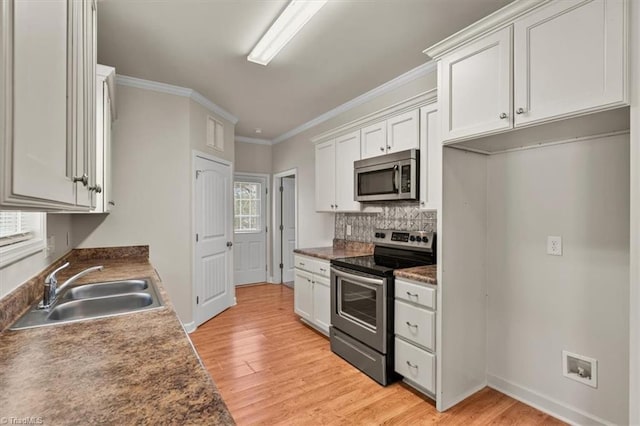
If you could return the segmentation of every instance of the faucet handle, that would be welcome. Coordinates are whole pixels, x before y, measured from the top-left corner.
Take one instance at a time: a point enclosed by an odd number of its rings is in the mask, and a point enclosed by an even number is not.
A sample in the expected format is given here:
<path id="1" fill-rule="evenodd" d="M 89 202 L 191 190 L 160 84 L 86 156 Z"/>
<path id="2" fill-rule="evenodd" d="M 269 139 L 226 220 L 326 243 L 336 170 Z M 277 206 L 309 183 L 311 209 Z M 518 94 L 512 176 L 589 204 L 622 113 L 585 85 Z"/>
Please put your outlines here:
<path id="1" fill-rule="evenodd" d="M 56 275 L 60 270 L 67 268 L 70 264 L 68 261 L 61 266 L 56 269 L 48 275 L 45 279 L 45 284 L 57 284 L 57 280 Z"/>

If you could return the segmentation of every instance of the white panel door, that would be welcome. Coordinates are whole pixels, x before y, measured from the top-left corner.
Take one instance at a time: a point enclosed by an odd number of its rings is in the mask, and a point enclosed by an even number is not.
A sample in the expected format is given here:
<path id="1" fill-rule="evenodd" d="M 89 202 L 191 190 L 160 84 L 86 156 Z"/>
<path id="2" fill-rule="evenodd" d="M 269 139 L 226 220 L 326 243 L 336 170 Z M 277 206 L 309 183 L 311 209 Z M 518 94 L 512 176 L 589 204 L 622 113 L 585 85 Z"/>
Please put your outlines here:
<path id="1" fill-rule="evenodd" d="M 442 137 L 444 141 L 510 129 L 512 125 L 511 109 L 511 51 L 511 27 L 507 27 L 459 49 L 443 57 L 439 64 L 439 92 L 440 112 L 442 116 Z"/>
<path id="2" fill-rule="evenodd" d="M 336 172 L 335 207 L 335 211 L 360 211 L 360 203 L 354 200 L 354 161 L 360 160 L 361 146 L 360 131 L 355 131 L 337 138 L 335 142 L 335 174 Z"/>
<path id="3" fill-rule="evenodd" d="M 67 121 L 73 115 L 67 108 L 67 88 L 68 78 L 67 69 L 68 45 L 68 2 L 63 0 L 40 1 L 17 1 L 9 3 L 13 10 L 13 194 L 52 201 L 75 206 L 75 185 L 71 180 L 73 160 L 72 133 Z"/>
<path id="4" fill-rule="evenodd" d="M 361 159 L 364 159 L 381 155 L 386 152 L 387 130 L 386 121 L 382 121 L 371 125 L 361 129 Z"/>
<path id="5" fill-rule="evenodd" d="M 195 162 L 196 173 L 195 194 L 195 222 L 196 226 L 195 267 L 196 325 L 201 324 L 229 307 L 233 304 L 234 293 L 232 289 L 232 271 L 230 267 L 231 245 L 231 214 L 232 210 L 231 183 L 231 166 L 200 157 L 196 157 Z"/>
<path id="6" fill-rule="evenodd" d="M 330 314 L 331 310 L 330 305 L 330 279 L 325 277 L 314 275 L 313 278 L 313 323 L 327 333 L 329 333 L 330 321 Z"/>
<path id="7" fill-rule="evenodd" d="M 387 153 L 390 153 L 419 148 L 419 112 L 418 109 L 387 119 Z"/>
<path id="8" fill-rule="evenodd" d="M 560 2 L 554 2 L 526 16 L 514 23 L 514 105 L 516 126 L 564 115 L 624 102 L 625 98 L 625 35 L 624 2 L 616 0 L 567 0 Z"/>
<path id="9" fill-rule="evenodd" d="M 442 153 L 443 147 L 439 138 L 440 124 L 437 103 L 420 108 L 420 208 L 427 210 L 437 210 L 441 204 L 442 170 Z"/>
<path id="10" fill-rule="evenodd" d="M 296 247 L 295 232 L 296 223 L 295 212 L 295 178 L 285 176 L 282 180 L 282 256 L 283 269 L 282 270 L 283 282 L 292 282 L 294 279 L 294 269 L 295 265 L 294 258 L 294 251 Z"/>
<path id="11" fill-rule="evenodd" d="M 335 141 L 331 140 L 326 142 L 320 143 L 315 146 L 315 176 L 316 180 L 315 184 L 316 192 L 316 211 L 327 211 L 331 212 L 334 211 L 335 201 Z"/>
<path id="12" fill-rule="evenodd" d="M 234 285 L 239 285 L 266 281 L 266 210 L 266 177 L 241 175 L 236 174 L 234 184 Z"/>

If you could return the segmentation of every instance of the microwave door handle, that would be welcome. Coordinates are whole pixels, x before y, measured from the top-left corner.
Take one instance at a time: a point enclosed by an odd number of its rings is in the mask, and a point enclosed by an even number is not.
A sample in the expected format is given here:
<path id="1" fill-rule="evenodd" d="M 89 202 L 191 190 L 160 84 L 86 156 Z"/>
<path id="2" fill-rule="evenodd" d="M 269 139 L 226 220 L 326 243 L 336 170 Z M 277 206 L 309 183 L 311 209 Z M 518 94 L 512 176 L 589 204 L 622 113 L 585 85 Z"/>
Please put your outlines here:
<path id="1" fill-rule="evenodd" d="M 393 190 L 395 193 L 399 193 L 399 178 L 400 172 L 399 167 L 398 165 L 394 165 L 393 170 L 394 168 L 394 173 Z"/>

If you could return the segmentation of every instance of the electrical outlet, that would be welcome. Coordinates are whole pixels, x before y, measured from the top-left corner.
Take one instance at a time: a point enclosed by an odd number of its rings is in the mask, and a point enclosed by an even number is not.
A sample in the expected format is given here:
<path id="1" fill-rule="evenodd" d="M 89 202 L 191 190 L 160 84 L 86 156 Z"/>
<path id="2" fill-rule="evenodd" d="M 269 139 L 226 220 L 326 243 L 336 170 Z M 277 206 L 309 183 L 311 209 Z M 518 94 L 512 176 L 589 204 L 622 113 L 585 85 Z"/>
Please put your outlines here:
<path id="1" fill-rule="evenodd" d="M 347 236 L 351 236 L 352 232 L 352 228 L 351 225 L 347 224 L 346 227 L 346 234 Z"/>
<path id="2" fill-rule="evenodd" d="M 547 255 L 562 256 L 562 236 L 547 236 Z"/>

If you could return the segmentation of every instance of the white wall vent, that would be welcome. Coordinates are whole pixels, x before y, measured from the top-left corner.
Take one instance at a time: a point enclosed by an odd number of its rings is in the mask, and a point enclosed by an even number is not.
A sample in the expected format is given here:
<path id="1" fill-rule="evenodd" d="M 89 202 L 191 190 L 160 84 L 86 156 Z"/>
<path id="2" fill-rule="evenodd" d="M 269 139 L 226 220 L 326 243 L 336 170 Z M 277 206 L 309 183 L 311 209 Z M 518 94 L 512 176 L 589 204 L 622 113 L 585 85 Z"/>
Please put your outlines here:
<path id="1" fill-rule="evenodd" d="M 220 151 L 224 151 L 224 127 L 222 123 L 211 116 L 207 116 L 207 129 L 206 136 L 207 138 L 206 145 Z"/>
<path id="2" fill-rule="evenodd" d="M 562 350 L 563 364 L 563 375 L 568 378 L 582 383 L 597 389 L 597 361 L 596 359 Z"/>

